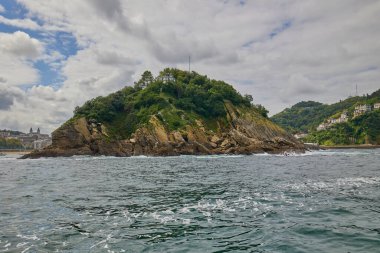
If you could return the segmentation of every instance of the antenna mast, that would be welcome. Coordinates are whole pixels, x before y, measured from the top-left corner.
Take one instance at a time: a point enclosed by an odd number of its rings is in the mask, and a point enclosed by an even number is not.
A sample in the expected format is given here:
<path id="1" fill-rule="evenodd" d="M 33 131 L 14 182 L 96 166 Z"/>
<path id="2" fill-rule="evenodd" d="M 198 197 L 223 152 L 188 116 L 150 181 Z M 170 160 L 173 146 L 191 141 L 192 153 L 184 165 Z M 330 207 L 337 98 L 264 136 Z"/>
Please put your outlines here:
<path id="1" fill-rule="evenodd" d="M 189 74 L 190 72 L 190 66 L 191 60 L 191 56 L 189 54 Z"/>
<path id="2" fill-rule="evenodd" d="M 358 92 L 357 85 L 356 83 L 356 96 L 358 96 Z"/>

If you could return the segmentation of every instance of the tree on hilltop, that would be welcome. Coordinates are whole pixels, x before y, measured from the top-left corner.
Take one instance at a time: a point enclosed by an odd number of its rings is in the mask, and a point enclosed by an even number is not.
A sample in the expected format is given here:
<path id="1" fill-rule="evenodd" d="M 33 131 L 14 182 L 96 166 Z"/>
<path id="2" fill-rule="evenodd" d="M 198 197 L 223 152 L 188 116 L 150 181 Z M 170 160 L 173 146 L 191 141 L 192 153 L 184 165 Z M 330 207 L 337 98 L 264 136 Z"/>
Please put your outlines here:
<path id="1" fill-rule="evenodd" d="M 139 81 L 137 82 L 135 82 L 135 88 L 138 89 L 142 89 L 146 88 L 149 84 L 153 82 L 154 78 L 151 72 L 149 71 L 144 71 Z"/>

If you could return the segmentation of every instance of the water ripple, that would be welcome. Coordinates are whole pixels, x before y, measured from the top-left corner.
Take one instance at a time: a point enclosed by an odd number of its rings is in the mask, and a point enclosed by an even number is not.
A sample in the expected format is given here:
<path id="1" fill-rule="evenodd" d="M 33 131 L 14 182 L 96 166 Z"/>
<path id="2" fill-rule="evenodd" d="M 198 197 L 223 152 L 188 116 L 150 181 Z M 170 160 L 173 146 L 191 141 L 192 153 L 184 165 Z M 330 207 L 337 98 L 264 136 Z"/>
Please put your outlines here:
<path id="1" fill-rule="evenodd" d="M 338 150 L 286 155 L 218 156 L 144 157 L 118 158 L 114 157 L 80 157 L 17 161 L 13 158 L 0 158 L 0 252 L 250 252 L 377 252 L 380 247 L 380 172 L 378 168 L 380 156 L 378 150 L 358 150 L 342 151 Z"/>

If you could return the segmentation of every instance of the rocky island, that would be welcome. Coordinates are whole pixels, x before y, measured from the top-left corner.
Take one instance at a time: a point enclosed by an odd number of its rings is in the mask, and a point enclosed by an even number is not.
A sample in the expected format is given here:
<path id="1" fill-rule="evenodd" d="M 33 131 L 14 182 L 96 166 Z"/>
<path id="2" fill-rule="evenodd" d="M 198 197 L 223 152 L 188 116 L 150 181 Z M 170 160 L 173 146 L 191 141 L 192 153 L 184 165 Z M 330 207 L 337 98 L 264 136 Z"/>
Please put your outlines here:
<path id="1" fill-rule="evenodd" d="M 145 155 L 150 156 L 229 154 L 238 154 L 296 152 L 304 152 L 305 147 L 290 134 L 267 118 L 267 112 L 264 107 L 252 104 L 252 96 L 248 95 L 242 96 L 230 85 L 222 81 L 213 80 L 195 72 L 188 72 L 175 69 L 164 69 L 155 79 L 149 71 L 145 71 L 139 81 L 135 83 L 134 87 L 128 86 L 105 97 L 100 97 L 87 101 L 83 106 L 75 108 L 73 117 L 52 133 L 52 145 L 42 150 L 27 154 L 22 158 L 32 158 L 83 155 L 131 156 Z"/>

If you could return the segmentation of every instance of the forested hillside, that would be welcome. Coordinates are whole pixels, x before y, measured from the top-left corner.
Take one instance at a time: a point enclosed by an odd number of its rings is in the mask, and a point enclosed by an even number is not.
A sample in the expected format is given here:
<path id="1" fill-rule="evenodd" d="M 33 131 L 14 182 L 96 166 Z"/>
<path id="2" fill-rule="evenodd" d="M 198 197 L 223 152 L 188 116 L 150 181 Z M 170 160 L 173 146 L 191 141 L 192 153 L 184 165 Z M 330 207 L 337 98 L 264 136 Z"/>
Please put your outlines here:
<path id="1" fill-rule="evenodd" d="M 317 143 L 324 145 L 337 145 L 360 144 L 380 144 L 380 109 L 373 108 L 375 104 L 380 102 L 380 89 L 370 95 L 351 97 L 337 103 L 329 105 L 311 101 L 297 103 L 293 106 L 273 116 L 271 119 L 276 123 L 293 133 L 298 133 L 302 132 L 309 134 L 303 141 Z M 327 121 L 332 118 L 338 118 L 344 111 L 348 118 L 346 122 L 340 122 L 332 125 L 326 129 L 317 131 L 317 127 L 322 123 Z M 359 105 L 367 105 L 372 108 L 371 111 L 366 112 L 361 115 L 354 117 L 355 107 Z"/>
<path id="2" fill-rule="evenodd" d="M 371 94 L 371 95 L 351 97 L 333 104 L 323 104 L 318 102 L 310 101 L 303 101 L 296 104 L 290 108 L 287 108 L 281 112 L 271 117 L 272 121 L 273 121 L 293 133 L 301 132 L 305 132 L 315 130 L 320 123 L 324 122 L 327 118 L 346 110 L 352 115 L 355 105 L 362 104 L 373 104 L 380 101 L 380 90 L 377 91 Z"/>

